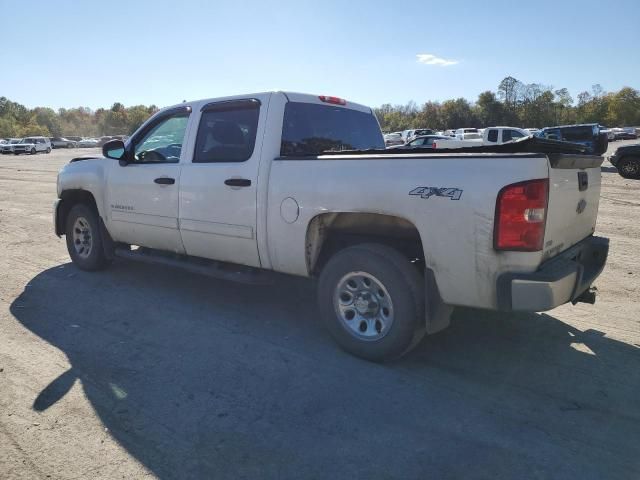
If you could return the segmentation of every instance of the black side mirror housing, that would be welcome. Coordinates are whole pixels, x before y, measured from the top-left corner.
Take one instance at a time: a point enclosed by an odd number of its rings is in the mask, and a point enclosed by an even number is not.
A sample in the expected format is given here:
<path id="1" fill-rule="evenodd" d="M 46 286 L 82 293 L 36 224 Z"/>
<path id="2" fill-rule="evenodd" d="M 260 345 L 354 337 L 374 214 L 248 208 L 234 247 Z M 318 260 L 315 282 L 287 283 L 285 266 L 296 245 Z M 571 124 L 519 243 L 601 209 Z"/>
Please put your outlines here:
<path id="1" fill-rule="evenodd" d="M 120 161 L 120 163 L 126 165 L 127 159 L 126 151 L 124 142 L 116 139 L 117 140 L 111 140 L 105 143 L 102 148 L 102 152 L 104 157 Z"/>

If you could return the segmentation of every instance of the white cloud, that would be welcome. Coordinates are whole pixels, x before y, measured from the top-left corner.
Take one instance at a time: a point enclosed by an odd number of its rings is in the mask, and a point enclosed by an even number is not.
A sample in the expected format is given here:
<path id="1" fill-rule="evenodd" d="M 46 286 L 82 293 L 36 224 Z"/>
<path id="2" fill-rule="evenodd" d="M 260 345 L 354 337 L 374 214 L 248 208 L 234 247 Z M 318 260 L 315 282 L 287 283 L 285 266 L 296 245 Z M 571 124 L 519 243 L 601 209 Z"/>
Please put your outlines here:
<path id="1" fill-rule="evenodd" d="M 450 60 L 438 57 L 432 54 L 416 54 L 417 62 L 428 65 L 445 66 L 455 65 L 460 62 L 456 60 Z"/>

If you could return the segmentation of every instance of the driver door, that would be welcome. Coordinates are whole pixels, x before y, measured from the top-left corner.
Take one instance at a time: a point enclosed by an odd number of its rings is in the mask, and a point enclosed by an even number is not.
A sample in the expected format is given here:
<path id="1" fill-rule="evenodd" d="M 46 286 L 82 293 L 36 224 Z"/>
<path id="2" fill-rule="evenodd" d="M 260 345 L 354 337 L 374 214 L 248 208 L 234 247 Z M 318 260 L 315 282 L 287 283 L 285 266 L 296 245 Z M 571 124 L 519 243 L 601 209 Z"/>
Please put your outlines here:
<path id="1" fill-rule="evenodd" d="M 185 253 L 178 228 L 178 213 L 179 185 L 181 169 L 180 162 L 182 147 L 191 111 L 190 107 L 185 106 L 159 114 L 138 131 L 127 146 L 128 156 L 128 163 L 111 162 L 108 175 L 107 188 L 110 233 L 116 241 L 178 253 Z"/>

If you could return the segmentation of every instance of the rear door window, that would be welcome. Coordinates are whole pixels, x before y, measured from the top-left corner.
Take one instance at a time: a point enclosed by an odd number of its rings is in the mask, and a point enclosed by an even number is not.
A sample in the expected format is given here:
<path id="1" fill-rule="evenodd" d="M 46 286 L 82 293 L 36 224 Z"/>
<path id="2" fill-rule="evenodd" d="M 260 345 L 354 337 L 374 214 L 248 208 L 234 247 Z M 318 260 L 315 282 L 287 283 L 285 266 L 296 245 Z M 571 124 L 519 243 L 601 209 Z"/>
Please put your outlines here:
<path id="1" fill-rule="evenodd" d="M 317 155 L 323 152 L 331 152 L 351 150 L 384 149 L 384 140 L 377 121 L 373 114 L 336 106 L 323 105 L 299 102 L 288 102 L 285 107 L 282 136 L 281 155 L 285 156 L 298 155 Z"/>
<path id="2" fill-rule="evenodd" d="M 494 129 L 490 129 L 487 136 L 487 141 L 491 142 L 495 142 L 494 143 L 498 141 L 498 130 Z"/>
<path id="3" fill-rule="evenodd" d="M 197 135 L 194 163 L 233 162 L 244 162 L 252 156 L 254 150 L 259 116 L 260 103 L 253 99 L 215 103 L 204 107 Z"/>

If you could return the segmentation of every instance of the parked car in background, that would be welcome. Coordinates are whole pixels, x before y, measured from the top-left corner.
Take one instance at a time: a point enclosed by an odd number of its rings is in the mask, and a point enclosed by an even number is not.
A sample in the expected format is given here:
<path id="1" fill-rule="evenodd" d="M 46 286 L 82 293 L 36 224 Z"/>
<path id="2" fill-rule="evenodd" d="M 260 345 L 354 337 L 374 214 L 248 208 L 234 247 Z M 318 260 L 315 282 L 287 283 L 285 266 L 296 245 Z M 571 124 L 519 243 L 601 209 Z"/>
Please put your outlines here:
<path id="1" fill-rule="evenodd" d="M 13 153 L 14 146 L 20 142 L 22 140 L 19 138 L 8 138 L 10 139 L 6 139 L 6 143 L 1 146 L 0 150 L 2 154 L 8 154 Z"/>
<path id="2" fill-rule="evenodd" d="M 640 179 L 640 144 L 632 144 L 630 145 L 623 145 L 617 148 L 613 155 L 609 157 L 609 160 L 612 165 L 617 168 L 618 172 L 622 177 L 632 179 Z"/>
<path id="3" fill-rule="evenodd" d="M 403 138 L 406 143 L 410 141 L 419 136 L 430 135 L 435 134 L 434 130 L 426 128 L 422 128 L 420 129 L 412 129 L 403 131 Z"/>
<path id="4" fill-rule="evenodd" d="M 446 136 L 455 137 L 455 130 L 453 129 L 448 129 L 443 132 L 443 134 Z"/>
<path id="5" fill-rule="evenodd" d="M 479 130 L 477 133 L 470 132 L 466 133 L 458 133 L 455 138 L 449 138 L 448 142 L 438 144 L 437 148 L 442 149 L 447 149 L 464 148 L 486 146 L 499 145 L 530 137 L 527 131 L 519 128 L 502 126 L 498 127 L 490 127 Z M 459 139 L 461 135 L 465 139 Z M 479 132 L 482 131 L 482 136 Z"/>
<path id="6" fill-rule="evenodd" d="M 599 125 L 600 132 L 606 134 L 607 136 L 608 141 L 615 141 L 615 132 L 614 130 L 610 128 L 605 126 Z"/>
<path id="7" fill-rule="evenodd" d="M 634 140 L 638 138 L 637 132 L 635 128 L 636 127 L 623 127 L 619 133 L 616 136 L 617 139 L 627 140 L 632 139 Z"/>
<path id="8" fill-rule="evenodd" d="M 397 147 L 405 149 L 418 148 L 439 148 L 438 145 L 442 142 L 449 141 L 453 141 L 452 137 L 440 135 L 424 135 L 415 138 L 404 145 Z"/>
<path id="9" fill-rule="evenodd" d="M 102 136 L 97 139 L 98 141 L 98 145 L 96 146 L 100 147 L 109 141 L 115 139 L 115 137 L 111 136 Z"/>
<path id="10" fill-rule="evenodd" d="M 83 138 L 84 137 L 76 136 L 68 136 L 68 135 L 63 138 L 65 138 L 72 141 L 77 142 L 81 141 Z"/>
<path id="11" fill-rule="evenodd" d="M 384 138 L 385 146 L 389 147 L 403 145 L 405 143 L 402 137 L 401 132 L 392 132 L 394 133 L 389 133 L 384 135 Z"/>
<path id="12" fill-rule="evenodd" d="M 515 127 L 500 126 L 498 127 L 491 127 L 484 129 L 483 136 L 483 143 L 488 144 L 501 144 L 526 137 L 531 136 L 530 132 L 526 130 Z"/>
<path id="13" fill-rule="evenodd" d="M 92 138 L 83 138 L 77 143 L 78 147 L 83 148 L 94 148 L 98 147 L 98 143 L 99 143 L 98 139 Z"/>
<path id="14" fill-rule="evenodd" d="M 539 129 L 537 128 L 533 128 L 529 127 L 531 128 L 527 128 L 523 129 L 530 135 L 534 135 L 535 136 L 539 131 Z"/>
<path id="15" fill-rule="evenodd" d="M 53 148 L 73 148 L 77 146 L 77 142 L 71 140 L 64 137 L 51 137 L 50 140 L 52 149 Z"/>
<path id="16" fill-rule="evenodd" d="M 460 128 L 455 131 L 455 137 L 460 140 L 481 139 L 481 134 L 479 133 L 477 128 Z"/>
<path id="17" fill-rule="evenodd" d="M 50 153 L 52 148 L 50 141 L 48 138 L 40 136 L 36 136 L 34 137 L 26 137 L 18 143 L 14 145 L 13 152 L 15 155 L 24 154 L 35 154 L 39 152 L 43 152 Z"/>
<path id="18" fill-rule="evenodd" d="M 601 155 L 606 152 L 608 143 L 607 134 L 601 133 L 598 124 L 580 124 L 578 125 L 567 125 L 551 127 L 546 127 L 540 130 L 537 136 L 544 138 L 563 141 L 580 144 L 585 146 L 589 149 L 589 153 L 594 154 Z"/>

